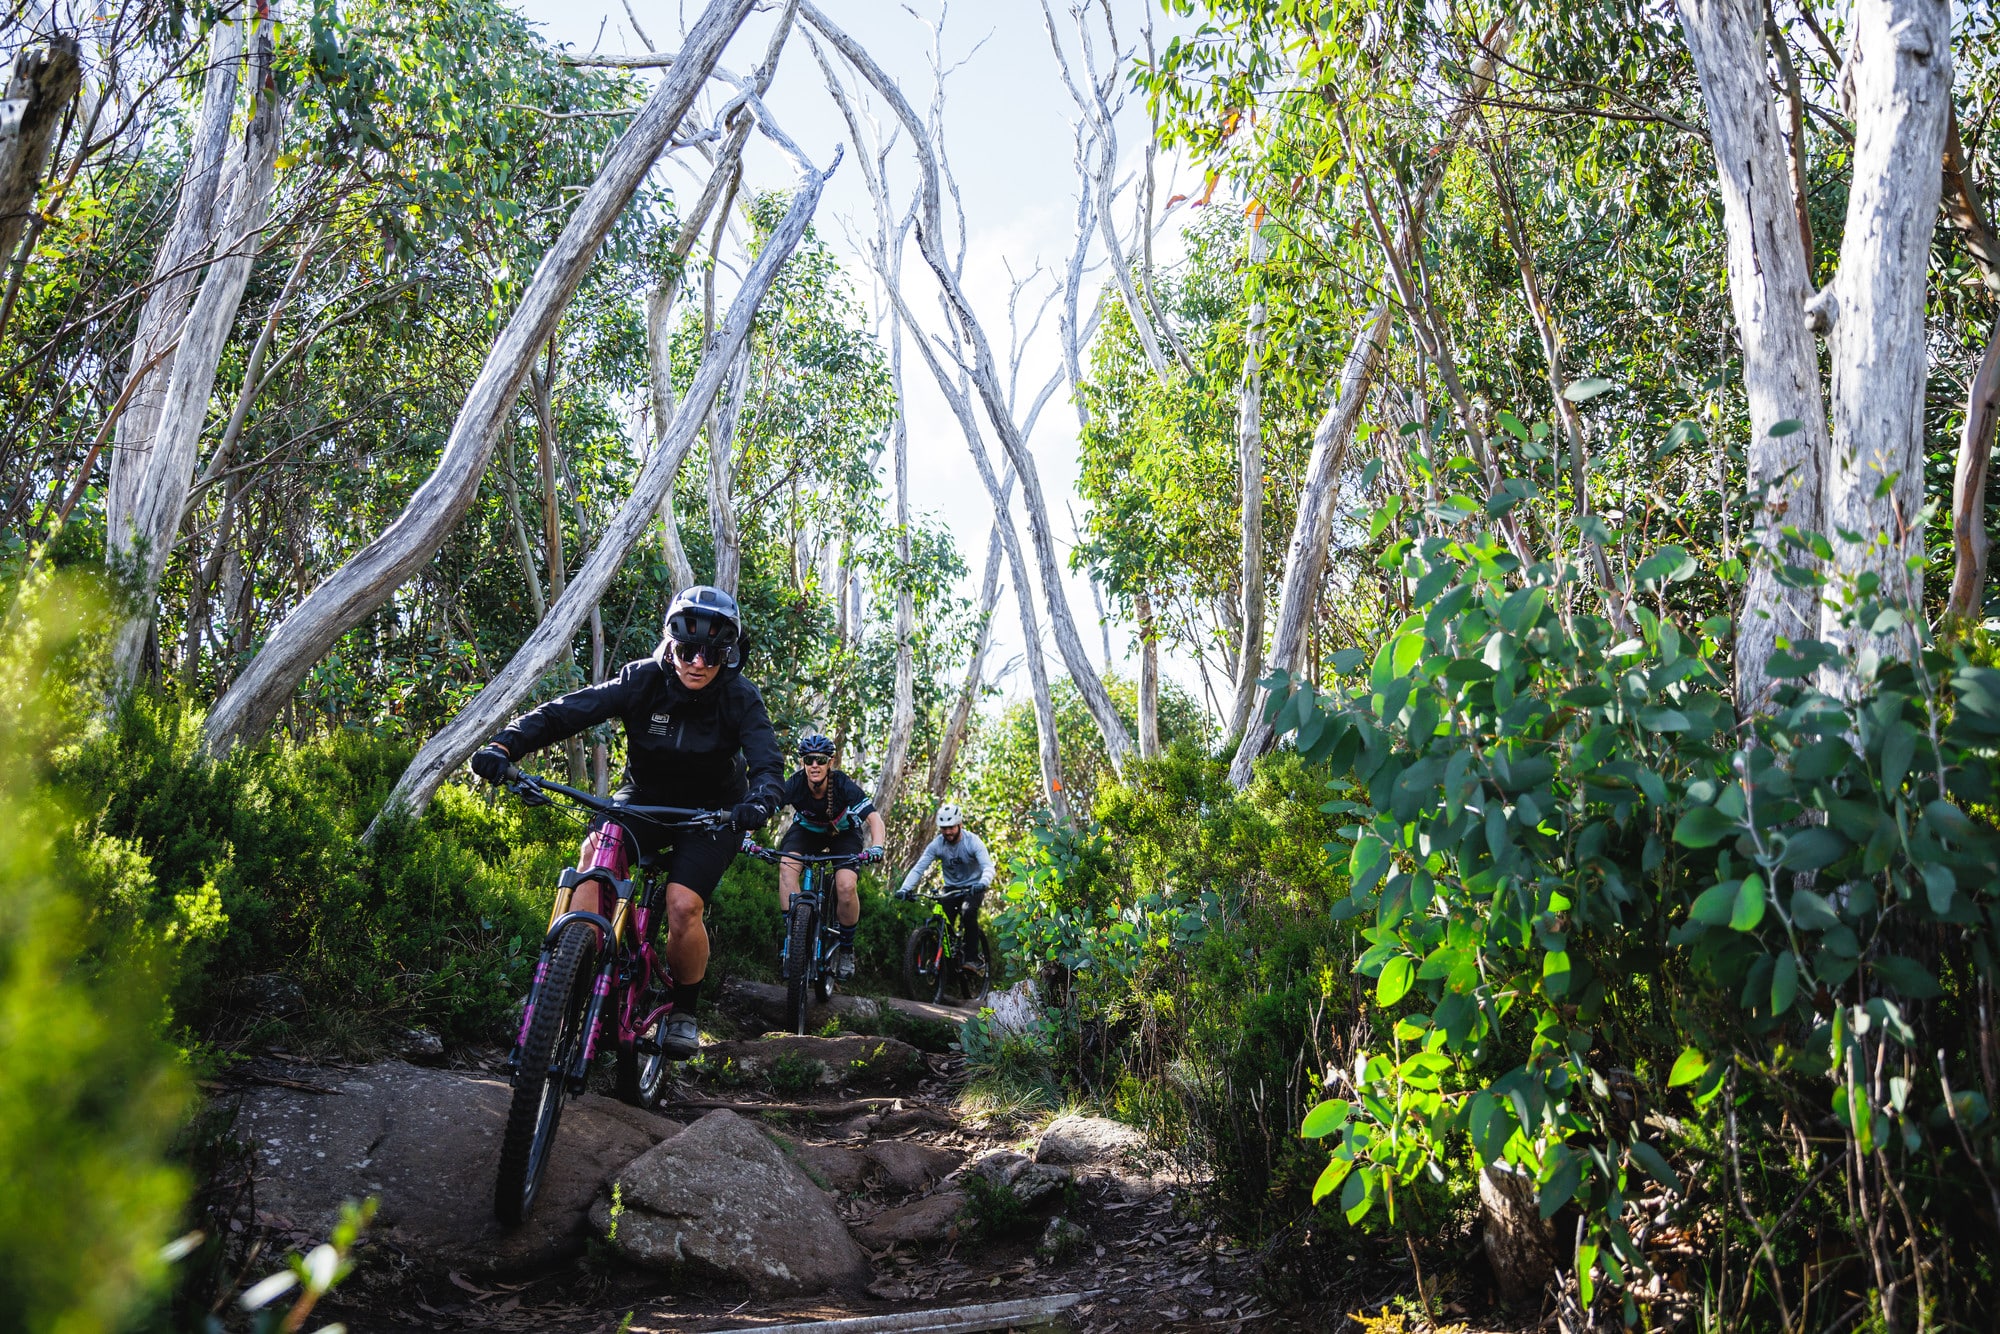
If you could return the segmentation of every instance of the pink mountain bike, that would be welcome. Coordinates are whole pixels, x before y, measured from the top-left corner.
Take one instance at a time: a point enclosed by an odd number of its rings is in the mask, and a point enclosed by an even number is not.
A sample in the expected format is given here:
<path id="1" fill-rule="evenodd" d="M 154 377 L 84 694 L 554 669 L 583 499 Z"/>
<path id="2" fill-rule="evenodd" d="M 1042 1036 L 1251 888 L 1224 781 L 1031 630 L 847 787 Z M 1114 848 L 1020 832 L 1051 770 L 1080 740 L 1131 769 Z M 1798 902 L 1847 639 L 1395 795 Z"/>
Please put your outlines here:
<path id="1" fill-rule="evenodd" d="M 555 796 L 610 821 L 588 844 L 585 869 L 565 868 L 559 880 L 555 904 L 508 1066 L 514 1091 L 502 1142 L 494 1199 L 495 1214 L 504 1225 L 517 1225 L 529 1214 L 552 1149 L 566 1099 L 584 1092 L 591 1064 L 607 1039 L 616 1045 L 616 1094 L 636 1106 L 649 1107 L 657 1100 L 670 1060 L 660 1042 L 671 1009 L 672 977 L 653 944 L 651 928 L 664 908 L 665 885 L 647 860 L 631 866 L 632 839 L 621 824 L 640 820 L 664 831 L 717 830 L 732 826 L 732 812 L 624 805 L 511 768 L 506 777 L 507 789 L 530 805 L 551 805 Z M 616 896 L 610 917 L 569 908 L 576 888 L 591 880 Z"/>

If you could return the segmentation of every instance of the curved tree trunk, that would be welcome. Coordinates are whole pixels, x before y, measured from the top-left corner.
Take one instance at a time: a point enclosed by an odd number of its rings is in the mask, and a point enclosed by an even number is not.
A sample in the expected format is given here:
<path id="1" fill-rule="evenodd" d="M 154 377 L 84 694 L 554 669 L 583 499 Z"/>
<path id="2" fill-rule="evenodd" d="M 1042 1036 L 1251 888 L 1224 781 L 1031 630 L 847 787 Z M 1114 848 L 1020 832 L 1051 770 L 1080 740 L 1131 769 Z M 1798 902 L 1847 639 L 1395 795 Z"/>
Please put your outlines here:
<path id="1" fill-rule="evenodd" d="M 807 0 L 801 0 L 801 12 L 809 23 L 827 38 L 891 107 L 912 141 L 919 167 L 919 206 L 917 236 L 920 251 L 942 287 L 954 328 L 972 352 L 972 363 L 967 369 L 987 415 L 1017 473 L 1040 580 L 1056 642 L 1065 665 L 1099 729 L 1112 767 L 1119 772 L 1134 747 L 1102 680 L 1090 662 L 1068 602 L 1061 565 L 1036 462 L 1010 414 L 988 337 L 970 306 L 944 248 L 940 174 L 935 149 L 926 126 L 896 84 L 871 56 Z M 1017 599 L 1025 604 L 1031 599 L 1017 592 Z"/>
<path id="2" fill-rule="evenodd" d="M 262 241 L 270 205 L 283 126 L 283 105 L 272 78 L 276 41 L 275 5 L 257 18 L 247 63 L 253 105 L 243 151 L 231 173 L 236 183 L 217 237 L 215 253 L 184 322 L 142 473 L 123 495 L 127 506 L 107 533 L 107 554 L 124 576 L 130 603 L 113 636 L 111 659 L 114 694 L 122 694 L 133 685 L 154 623 L 159 583 L 185 511 L 216 373 Z"/>
<path id="3" fill-rule="evenodd" d="M 262 650 L 209 714 L 205 742 L 210 753 L 223 754 L 240 740 L 263 733 L 305 675 L 346 632 L 363 621 L 432 556 L 474 500 L 487 461 L 537 349 L 549 337 L 611 227 L 671 137 L 728 42 L 755 0 L 712 0 L 691 30 L 667 77 L 632 120 L 539 267 L 521 303 L 496 342 L 457 419 L 438 466 L 388 529 L 316 588 L 272 633 Z"/>
<path id="4" fill-rule="evenodd" d="M 421 812 L 445 777 L 497 731 L 552 665 L 570 652 L 574 635 L 596 605 L 628 554 L 643 538 L 724 381 L 747 343 L 751 322 L 778 271 L 803 237 L 827 177 L 807 172 L 785 216 L 769 236 L 725 316 L 715 330 L 693 380 L 657 450 L 649 457 L 632 491 L 560 598 L 503 670 L 423 747 L 396 784 L 382 812 Z"/>

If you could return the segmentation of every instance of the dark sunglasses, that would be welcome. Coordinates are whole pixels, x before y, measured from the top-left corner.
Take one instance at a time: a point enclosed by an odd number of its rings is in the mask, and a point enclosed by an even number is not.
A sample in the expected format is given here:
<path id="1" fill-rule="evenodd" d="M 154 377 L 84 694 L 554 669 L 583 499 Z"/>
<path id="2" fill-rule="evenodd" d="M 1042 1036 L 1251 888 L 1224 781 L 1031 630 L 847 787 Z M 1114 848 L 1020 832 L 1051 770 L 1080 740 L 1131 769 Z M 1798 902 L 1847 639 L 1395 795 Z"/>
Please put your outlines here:
<path id="1" fill-rule="evenodd" d="M 683 663 L 692 664 L 699 660 L 708 665 L 720 666 L 727 655 L 727 647 L 714 643 L 685 643 L 678 641 L 671 641 L 671 647 L 674 657 Z"/>
<path id="2" fill-rule="evenodd" d="M 831 756 L 815 755 L 801 755 L 801 763 L 808 766 L 822 766 L 831 764 Z"/>

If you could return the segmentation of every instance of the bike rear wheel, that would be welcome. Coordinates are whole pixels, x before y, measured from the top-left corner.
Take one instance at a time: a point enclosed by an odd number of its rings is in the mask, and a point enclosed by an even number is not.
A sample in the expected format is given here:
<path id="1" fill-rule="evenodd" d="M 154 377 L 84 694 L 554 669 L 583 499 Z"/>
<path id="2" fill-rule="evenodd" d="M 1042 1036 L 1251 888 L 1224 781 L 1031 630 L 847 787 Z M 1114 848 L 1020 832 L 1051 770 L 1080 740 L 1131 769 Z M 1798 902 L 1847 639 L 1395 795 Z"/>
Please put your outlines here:
<path id="1" fill-rule="evenodd" d="M 541 987 L 526 1038 L 501 1147 L 494 1201 L 495 1215 L 506 1226 L 522 1223 L 531 1209 L 555 1139 L 567 1093 L 567 1073 L 585 1036 L 581 1030 L 590 995 L 597 932 L 585 922 L 572 922 L 560 937 Z"/>
<path id="2" fill-rule="evenodd" d="M 912 930 L 906 941 L 904 956 L 904 984 L 907 993 L 912 1000 L 936 1002 L 942 998 L 942 927 L 934 917 Z"/>
<path id="3" fill-rule="evenodd" d="M 786 1015 L 788 1026 L 793 1033 L 802 1036 L 807 1032 L 807 1012 L 813 997 L 814 948 L 818 916 L 809 902 L 800 897 L 795 899 L 788 913 L 786 960 Z"/>

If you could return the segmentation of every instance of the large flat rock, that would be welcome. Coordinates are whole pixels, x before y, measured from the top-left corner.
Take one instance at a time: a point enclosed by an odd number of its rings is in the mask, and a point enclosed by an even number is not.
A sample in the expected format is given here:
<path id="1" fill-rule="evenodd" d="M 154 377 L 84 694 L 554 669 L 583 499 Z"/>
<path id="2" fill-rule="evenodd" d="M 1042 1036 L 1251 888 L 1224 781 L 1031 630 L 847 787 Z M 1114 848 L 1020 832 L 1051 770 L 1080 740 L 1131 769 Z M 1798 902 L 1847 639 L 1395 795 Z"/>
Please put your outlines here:
<path id="1" fill-rule="evenodd" d="M 784 1150 L 751 1122 L 728 1111 L 716 1111 L 633 1161 L 616 1178 L 618 1212 L 614 1218 L 608 1194 L 594 1205 L 592 1222 L 622 1257 L 643 1267 L 745 1283 L 762 1292 L 799 1294 L 864 1288 L 870 1280 L 869 1263 L 828 1196 Z"/>
<path id="2" fill-rule="evenodd" d="M 592 1094 L 569 1102 L 532 1215 L 519 1229 L 503 1230 L 493 1217 L 492 1194 L 500 1140 L 512 1092 L 505 1080 L 386 1061 L 323 1080 L 333 1092 L 318 1094 L 287 1087 L 255 1087 L 244 1094 L 234 1131 L 256 1149 L 258 1207 L 314 1235 L 325 1236 L 337 1221 L 342 1201 L 377 1196 L 381 1205 L 370 1234 L 374 1241 L 395 1246 L 421 1266 L 475 1273 L 513 1272 L 556 1263 L 583 1250 L 590 1204 L 619 1168 L 681 1130 L 674 1121 Z"/>

